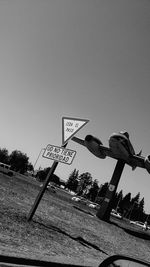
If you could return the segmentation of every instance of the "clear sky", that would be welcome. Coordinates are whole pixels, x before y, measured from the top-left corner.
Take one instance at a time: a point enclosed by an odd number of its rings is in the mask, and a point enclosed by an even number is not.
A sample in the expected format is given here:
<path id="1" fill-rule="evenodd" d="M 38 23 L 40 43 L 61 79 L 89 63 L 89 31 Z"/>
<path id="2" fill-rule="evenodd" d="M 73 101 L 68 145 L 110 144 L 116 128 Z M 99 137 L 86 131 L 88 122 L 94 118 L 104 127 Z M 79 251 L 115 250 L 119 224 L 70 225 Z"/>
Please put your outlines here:
<path id="1" fill-rule="evenodd" d="M 50 144 L 60 146 L 62 138 L 62 117 L 66 116 L 91 120 L 88 124 L 75 135 L 83 139 L 87 134 L 92 134 L 100 138 L 104 145 L 108 145 L 109 136 L 114 132 L 122 130 L 128 131 L 136 153 L 142 149 L 144 157 L 150 153 L 150 109 L 149 105 L 150 93 L 150 0 L 32 0 L 0 0 L 0 111 L 1 117 L 0 148 L 8 148 L 9 154 L 13 150 L 17 149 L 27 154 L 34 165 L 40 150 Z M 92 174 L 93 179 L 98 179 L 100 184 L 110 180 L 116 161 L 108 158 L 104 160 L 98 159 L 85 149 L 70 140 L 67 147 L 78 152 L 71 166 L 59 163 L 55 173 L 66 180 L 75 167 L 81 173 L 87 171 Z M 134 197 L 139 191 L 145 199 L 145 210 L 150 213 L 150 175 L 143 169 L 137 169 L 133 172 L 130 167 L 126 165 L 121 179 L 118 190 L 123 189 L 124 194 L 131 192 Z M 41 156 L 38 161 L 36 167 L 43 167 L 51 166 L 53 162 Z"/>

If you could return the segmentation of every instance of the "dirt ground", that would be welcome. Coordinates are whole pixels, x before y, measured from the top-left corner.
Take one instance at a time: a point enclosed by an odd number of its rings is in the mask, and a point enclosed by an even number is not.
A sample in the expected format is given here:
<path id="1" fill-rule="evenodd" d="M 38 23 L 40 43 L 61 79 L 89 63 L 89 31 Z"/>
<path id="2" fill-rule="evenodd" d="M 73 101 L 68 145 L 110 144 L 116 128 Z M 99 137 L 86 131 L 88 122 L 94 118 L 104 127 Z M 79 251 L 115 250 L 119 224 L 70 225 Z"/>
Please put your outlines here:
<path id="1" fill-rule="evenodd" d="M 0 254 L 7 255 L 50 261 L 52 260 L 61 262 L 92 266 L 98 266 L 102 260 L 111 255 L 118 254 L 122 254 L 150 261 L 150 232 L 145 233 L 136 229 L 135 230 L 128 224 L 119 220 L 112 219 L 110 223 L 103 222 L 96 217 L 91 215 L 95 213 L 92 209 L 85 213 L 85 207 L 75 203 L 71 199 L 72 196 L 60 189 L 56 189 L 56 194 L 47 189 L 31 221 L 27 222 L 27 217 L 40 189 L 39 184 L 31 178 L 22 179 L 15 177 L 9 177 L 4 175 L 0 175 Z"/>

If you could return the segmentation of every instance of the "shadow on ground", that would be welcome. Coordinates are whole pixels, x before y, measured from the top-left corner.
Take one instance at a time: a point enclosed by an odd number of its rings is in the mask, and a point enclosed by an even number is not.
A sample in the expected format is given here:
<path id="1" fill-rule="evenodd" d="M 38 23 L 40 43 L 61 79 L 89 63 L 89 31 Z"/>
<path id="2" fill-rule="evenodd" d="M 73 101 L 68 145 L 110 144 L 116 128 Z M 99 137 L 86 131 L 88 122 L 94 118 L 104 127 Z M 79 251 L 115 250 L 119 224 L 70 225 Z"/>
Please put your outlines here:
<path id="1" fill-rule="evenodd" d="M 88 248 L 92 248 L 102 253 L 104 253 L 104 254 L 109 256 L 106 252 L 101 249 L 96 245 L 86 240 L 80 236 L 75 237 L 69 234 L 63 230 L 57 227 L 52 225 L 48 226 L 40 222 L 34 221 L 33 222 L 47 229 L 55 231 L 66 236 L 75 241 Z"/>
<path id="2" fill-rule="evenodd" d="M 72 207 L 80 211 L 93 217 L 96 216 L 90 212 L 80 208 L 81 207 L 75 206 Z"/>
<path id="3" fill-rule="evenodd" d="M 133 236 L 147 240 L 150 240 L 150 233 L 149 231 L 145 231 L 140 229 L 133 229 L 133 227 L 131 227 L 127 225 L 127 226 L 123 224 L 122 226 L 122 224 L 118 222 L 110 221 L 110 223 L 122 229 L 127 233 Z"/>
<path id="4" fill-rule="evenodd" d="M 131 235 L 133 235 L 133 236 L 141 238 L 146 240 L 150 240 L 150 236 L 146 231 L 140 232 L 142 231 L 136 231 L 129 229 L 125 229 L 124 227 L 124 231 Z"/>

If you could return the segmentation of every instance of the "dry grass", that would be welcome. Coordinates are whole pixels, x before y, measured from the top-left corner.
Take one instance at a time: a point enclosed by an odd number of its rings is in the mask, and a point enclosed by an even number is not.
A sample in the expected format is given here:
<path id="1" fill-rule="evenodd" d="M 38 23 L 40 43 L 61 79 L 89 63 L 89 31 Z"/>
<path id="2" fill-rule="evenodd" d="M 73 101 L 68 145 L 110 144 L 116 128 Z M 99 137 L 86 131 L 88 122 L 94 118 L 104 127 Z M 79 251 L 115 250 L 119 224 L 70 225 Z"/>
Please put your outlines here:
<path id="1" fill-rule="evenodd" d="M 147 239 L 138 237 L 133 235 L 133 232 L 128 233 L 127 231 L 121 228 L 122 227 L 126 228 L 131 230 L 129 226 L 125 227 L 125 223 L 121 222 L 123 224 L 119 227 L 114 224 L 104 222 L 95 217 L 89 215 L 74 208 L 70 196 L 58 189 L 56 194 L 46 191 L 31 222 L 27 222 L 27 216 L 32 206 L 39 191 L 39 185 L 34 182 L 32 183 L 14 177 L 12 178 L 2 175 L 0 177 L 0 199 L 1 203 L 0 212 L 0 250 L 2 255 L 8 255 L 21 256 L 45 260 L 55 260 L 86 265 L 97 266 L 102 260 L 110 255 L 117 254 L 124 254 L 136 257 L 150 261 L 150 242 L 147 234 Z"/>

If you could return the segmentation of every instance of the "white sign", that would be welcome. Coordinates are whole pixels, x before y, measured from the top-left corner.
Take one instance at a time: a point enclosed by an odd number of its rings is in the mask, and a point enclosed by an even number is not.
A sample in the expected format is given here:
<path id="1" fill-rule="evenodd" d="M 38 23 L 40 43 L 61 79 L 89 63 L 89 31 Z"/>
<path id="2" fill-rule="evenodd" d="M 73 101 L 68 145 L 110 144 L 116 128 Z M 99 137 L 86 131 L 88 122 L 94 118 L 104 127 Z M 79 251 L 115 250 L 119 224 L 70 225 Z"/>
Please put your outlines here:
<path id="1" fill-rule="evenodd" d="M 43 154 L 43 157 L 56 161 L 58 161 L 62 163 L 69 164 L 71 164 L 76 154 L 76 151 L 71 150 L 69 149 L 65 149 L 65 148 L 52 145 L 48 144 Z"/>
<path id="2" fill-rule="evenodd" d="M 63 145 L 68 142 L 68 140 L 72 138 L 83 126 L 89 122 L 89 120 L 73 118 L 65 117 L 63 117 L 62 120 L 62 145 Z"/>

